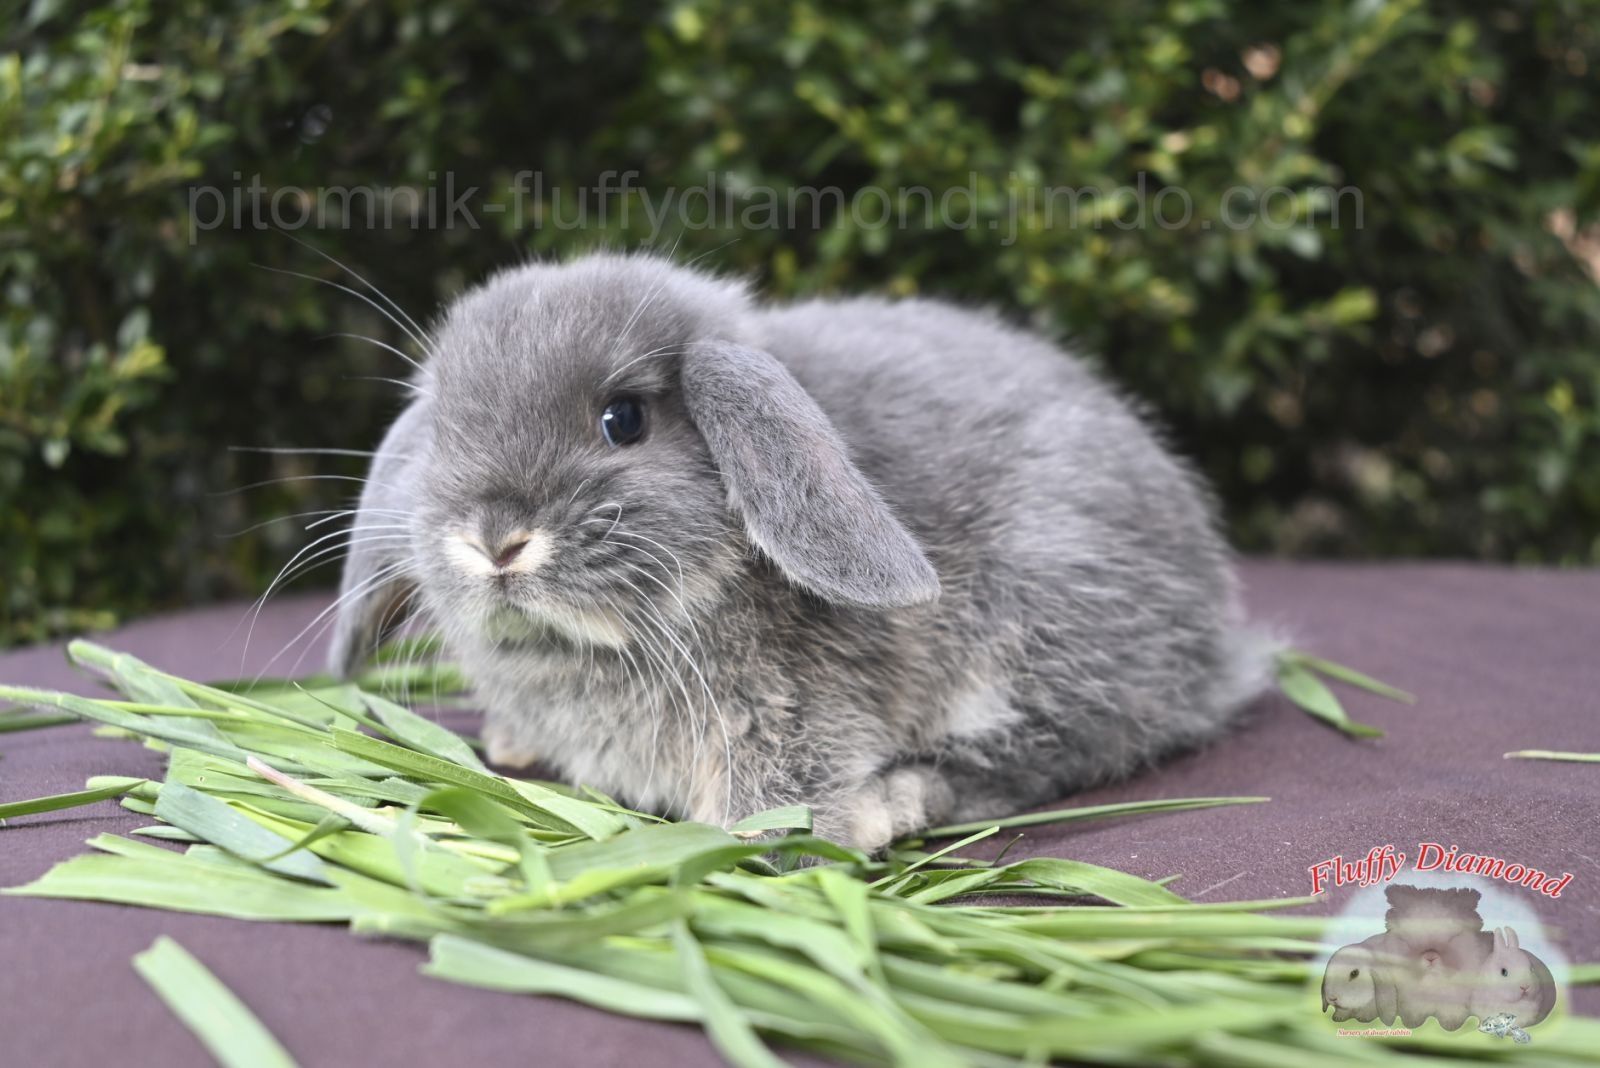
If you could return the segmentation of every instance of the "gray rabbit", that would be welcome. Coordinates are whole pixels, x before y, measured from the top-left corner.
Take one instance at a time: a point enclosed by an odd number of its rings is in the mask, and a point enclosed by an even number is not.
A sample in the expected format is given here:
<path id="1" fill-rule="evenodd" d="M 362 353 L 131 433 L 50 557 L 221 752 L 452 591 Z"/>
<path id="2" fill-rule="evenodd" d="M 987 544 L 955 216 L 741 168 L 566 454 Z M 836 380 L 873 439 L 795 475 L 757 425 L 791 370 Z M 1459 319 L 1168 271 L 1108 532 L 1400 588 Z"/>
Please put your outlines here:
<path id="1" fill-rule="evenodd" d="M 519 767 L 536 759 L 637 806 L 719 824 L 790 802 L 812 805 L 818 832 L 872 851 L 931 822 L 1000 816 L 1118 776 L 1212 735 L 1265 685 L 1275 640 L 1242 624 L 1228 554 L 1204 486 L 1124 399 L 1062 350 L 989 316 L 926 300 L 861 299 L 762 306 L 741 285 L 652 257 L 605 254 L 505 271 L 454 302 L 438 325 L 409 403 L 383 441 L 364 490 L 344 576 L 330 662 L 350 673 L 412 604 L 426 615 L 476 687 L 491 761 Z"/>

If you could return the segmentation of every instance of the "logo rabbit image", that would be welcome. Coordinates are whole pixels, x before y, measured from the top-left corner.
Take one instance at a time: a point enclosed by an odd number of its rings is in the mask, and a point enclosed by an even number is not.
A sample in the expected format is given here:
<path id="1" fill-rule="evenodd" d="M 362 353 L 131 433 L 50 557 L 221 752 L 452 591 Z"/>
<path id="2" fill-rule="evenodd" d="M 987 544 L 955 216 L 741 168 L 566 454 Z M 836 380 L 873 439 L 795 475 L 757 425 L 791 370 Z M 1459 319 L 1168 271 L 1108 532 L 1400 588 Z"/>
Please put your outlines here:
<path id="1" fill-rule="evenodd" d="M 1471 1017 L 1478 1017 L 1483 1032 L 1523 1043 L 1530 1040 L 1525 1029 L 1545 1019 L 1555 1006 L 1557 991 L 1553 975 L 1543 961 L 1520 945 L 1516 930 L 1508 926 L 1485 931 L 1478 909 L 1480 892 L 1465 888 L 1423 888 L 1396 884 L 1385 891 L 1389 906 L 1383 932 L 1339 949 L 1328 960 L 1322 983 L 1322 1009 L 1336 1021 L 1354 1020 L 1419 1027 L 1431 1016 L 1446 1030 L 1456 1031 Z"/>

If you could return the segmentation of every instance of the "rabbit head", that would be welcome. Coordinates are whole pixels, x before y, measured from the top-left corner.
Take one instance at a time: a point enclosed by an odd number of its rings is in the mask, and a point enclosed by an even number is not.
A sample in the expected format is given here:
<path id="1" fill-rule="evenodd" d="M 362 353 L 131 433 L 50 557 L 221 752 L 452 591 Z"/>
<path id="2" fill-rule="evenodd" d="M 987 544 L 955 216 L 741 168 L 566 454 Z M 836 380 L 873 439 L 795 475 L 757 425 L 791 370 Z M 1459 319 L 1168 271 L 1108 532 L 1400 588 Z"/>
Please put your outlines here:
<path id="1" fill-rule="evenodd" d="M 446 313 L 415 384 L 416 395 L 381 445 L 363 496 L 346 569 L 330 659 L 337 673 L 350 673 L 398 620 L 413 591 L 452 638 L 507 643 L 554 639 L 577 648 L 624 645 L 623 617 L 642 608 L 675 615 L 702 613 L 723 596 L 752 547 L 789 582 L 834 603 L 874 608 L 933 601 L 940 591 L 936 574 L 917 543 L 853 464 L 827 417 L 778 361 L 749 342 L 745 322 L 750 301 L 743 287 L 647 257 L 598 255 L 564 266 L 533 264 L 503 273 L 460 299 Z"/>
<path id="2" fill-rule="evenodd" d="M 1324 1013 L 1331 1007 L 1335 1021 L 1354 1019 L 1369 1021 L 1377 1016 L 1374 964 L 1374 952 L 1367 947 L 1359 944 L 1344 946 L 1332 955 L 1327 964 L 1322 982 L 1322 1005 Z"/>
<path id="3" fill-rule="evenodd" d="M 1504 1013 L 1515 1014 L 1519 1026 L 1529 1026 L 1542 1020 L 1554 1005 L 1554 983 L 1547 967 L 1537 957 L 1521 947 L 1516 931 L 1509 926 L 1493 930 L 1489 952 L 1480 964 L 1469 1000 L 1470 1012 L 1481 1019 Z"/>

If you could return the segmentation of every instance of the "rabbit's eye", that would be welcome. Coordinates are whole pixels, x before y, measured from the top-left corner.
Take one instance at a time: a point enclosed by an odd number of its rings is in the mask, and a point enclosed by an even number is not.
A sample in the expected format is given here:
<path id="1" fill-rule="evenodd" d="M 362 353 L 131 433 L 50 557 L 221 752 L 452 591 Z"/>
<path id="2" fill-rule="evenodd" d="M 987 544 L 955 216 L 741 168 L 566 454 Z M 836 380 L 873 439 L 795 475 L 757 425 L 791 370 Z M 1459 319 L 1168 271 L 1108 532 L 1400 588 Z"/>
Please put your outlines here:
<path id="1" fill-rule="evenodd" d="M 619 397 L 611 400 L 603 410 L 600 421 L 602 433 L 607 443 L 613 447 L 634 444 L 643 437 L 645 428 L 644 406 L 637 398 Z"/>
<path id="2" fill-rule="evenodd" d="M 1354 980 L 1359 976 L 1359 968 L 1351 970 L 1349 974 L 1349 979 Z"/>
<path id="3" fill-rule="evenodd" d="M 1508 977 L 1509 974 L 1508 969 L 1503 967 L 1500 971 L 1501 977 Z"/>

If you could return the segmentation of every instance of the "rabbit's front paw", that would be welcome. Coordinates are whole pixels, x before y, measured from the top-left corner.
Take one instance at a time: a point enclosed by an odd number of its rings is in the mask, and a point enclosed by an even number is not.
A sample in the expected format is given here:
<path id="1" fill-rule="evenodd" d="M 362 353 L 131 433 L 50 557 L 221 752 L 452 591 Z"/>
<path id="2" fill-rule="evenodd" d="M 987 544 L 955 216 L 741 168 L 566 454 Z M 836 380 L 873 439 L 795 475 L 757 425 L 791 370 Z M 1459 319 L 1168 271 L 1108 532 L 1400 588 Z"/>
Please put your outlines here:
<path id="1" fill-rule="evenodd" d="M 948 807 L 948 787 L 929 768 L 907 765 L 873 777 L 835 799 L 816 806 L 814 824 L 816 833 L 872 853 L 879 853 L 895 841 L 925 827 L 931 819 L 941 818 Z"/>
<path id="2" fill-rule="evenodd" d="M 538 756 L 533 747 L 519 737 L 516 731 L 489 719 L 483 728 L 484 755 L 490 764 L 499 767 L 518 769 L 530 767 L 537 762 Z"/>

